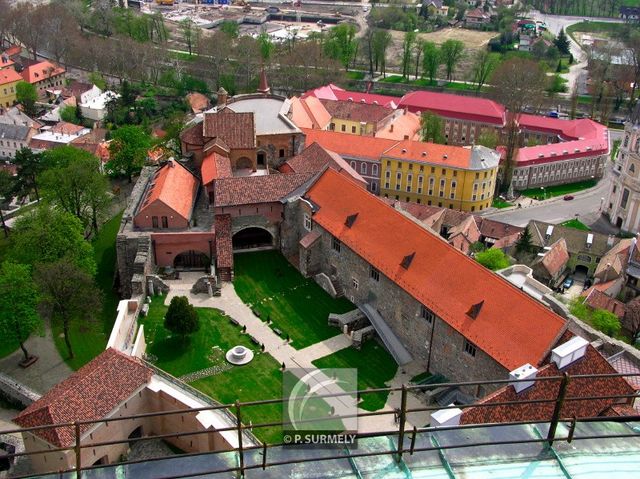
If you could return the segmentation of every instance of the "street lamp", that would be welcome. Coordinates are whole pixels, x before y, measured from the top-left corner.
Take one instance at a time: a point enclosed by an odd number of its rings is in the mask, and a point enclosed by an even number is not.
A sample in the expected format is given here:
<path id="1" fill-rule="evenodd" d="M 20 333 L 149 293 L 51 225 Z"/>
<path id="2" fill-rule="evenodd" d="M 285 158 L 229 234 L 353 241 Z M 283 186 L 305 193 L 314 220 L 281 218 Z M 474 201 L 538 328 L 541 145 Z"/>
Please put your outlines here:
<path id="1" fill-rule="evenodd" d="M 542 192 L 543 196 L 543 200 L 547 199 L 546 198 L 546 196 L 545 187 L 541 187 Z"/>

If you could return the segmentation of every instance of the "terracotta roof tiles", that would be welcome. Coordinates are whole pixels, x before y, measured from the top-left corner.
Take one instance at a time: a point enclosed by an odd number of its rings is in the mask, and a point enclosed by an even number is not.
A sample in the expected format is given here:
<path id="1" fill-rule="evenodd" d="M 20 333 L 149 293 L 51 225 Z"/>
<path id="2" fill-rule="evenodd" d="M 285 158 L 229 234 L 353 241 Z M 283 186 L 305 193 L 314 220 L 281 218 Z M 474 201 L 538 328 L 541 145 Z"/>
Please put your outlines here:
<path id="1" fill-rule="evenodd" d="M 381 121 L 393 114 L 393 109 L 381 105 L 369 104 L 365 102 L 321 100 L 322 104 L 333 118 L 368 123 L 376 123 Z"/>
<path id="2" fill-rule="evenodd" d="M 309 145 L 316 142 L 328 150 L 333 151 L 347 158 L 359 158 L 378 161 L 384 152 L 398 143 L 396 140 L 391 140 L 383 138 L 378 138 L 366 136 L 355 136 L 350 134 L 332 131 L 317 130 L 311 129 L 302 129 L 306 136 L 305 144 Z"/>
<path id="3" fill-rule="evenodd" d="M 21 73 L 22 77 L 25 81 L 33 84 L 61 74 L 65 73 L 65 69 L 61 67 L 58 67 L 48 61 L 42 61 L 37 63 L 26 66 L 24 70 Z"/>
<path id="4" fill-rule="evenodd" d="M 366 187 L 366 181 L 338 154 L 322 147 L 318 143 L 314 142 L 308 146 L 299 154 L 287 161 L 288 168 L 288 172 L 303 173 L 317 173 L 322 171 L 327 166 L 348 175 Z"/>
<path id="5" fill-rule="evenodd" d="M 138 213 L 142 213 L 148 206 L 157 201 L 161 202 L 187 220 L 191 218 L 191 212 L 195 199 L 199 184 L 196 178 L 185 166 L 174 160 L 170 160 L 158 169 L 151 180 L 150 184 Z"/>
<path id="6" fill-rule="evenodd" d="M 399 101 L 399 107 L 406 107 L 414 113 L 419 112 L 430 111 L 444 117 L 487 123 L 501 126 L 505 124 L 505 108 L 498 103 L 487 99 L 475 97 L 424 91 L 416 91 L 405 94 Z"/>
<path id="7" fill-rule="evenodd" d="M 293 173 L 291 174 L 271 174 L 262 176 L 222 178 L 216 181 L 214 185 L 214 206 L 218 207 L 275 202 L 279 201 L 300 187 L 315 175 L 311 173 Z"/>
<path id="8" fill-rule="evenodd" d="M 250 149 L 255 147 L 255 133 L 254 114 L 251 112 L 242 112 L 238 113 L 228 108 L 224 108 L 217 112 L 205 113 L 202 128 L 202 135 L 206 138 L 211 138 L 220 137 L 231 149 Z"/>
<path id="9" fill-rule="evenodd" d="M 230 159 L 215 152 L 213 152 L 204 157 L 201 167 L 201 176 L 203 185 L 206 185 L 217 179 L 231 177 L 232 175 L 232 171 Z"/>
<path id="10" fill-rule="evenodd" d="M 233 251 L 231 229 L 231 215 L 224 215 L 215 215 L 215 222 L 216 254 L 216 263 L 218 268 L 233 268 Z"/>
<path id="11" fill-rule="evenodd" d="M 15 70 L 7 68 L 9 69 L 4 69 L 0 70 L 0 85 L 16 82 L 22 81 L 22 78 Z"/>

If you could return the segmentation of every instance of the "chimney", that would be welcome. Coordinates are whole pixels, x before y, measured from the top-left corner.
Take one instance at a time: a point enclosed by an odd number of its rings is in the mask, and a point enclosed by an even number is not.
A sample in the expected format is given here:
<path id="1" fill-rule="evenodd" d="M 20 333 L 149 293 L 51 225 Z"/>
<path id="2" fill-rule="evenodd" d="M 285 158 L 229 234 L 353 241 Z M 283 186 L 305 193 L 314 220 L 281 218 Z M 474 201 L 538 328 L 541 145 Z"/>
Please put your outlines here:
<path id="1" fill-rule="evenodd" d="M 585 355 L 587 346 L 589 345 L 589 342 L 578 336 L 575 337 L 552 350 L 551 361 L 555 363 L 559 370 L 568 366 Z"/>
<path id="2" fill-rule="evenodd" d="M 533 381 L 537 375 L 538 369 L 531 365 L 528 363 L 514 370 L 509 373 L 509 380 L 517 380 L 532 379 L 532 381 L 521 381 L 509 383 L 509 385 L 513 386 L 517 394 L 535 384 L 535 381 Z"/>
<path id="3" fill-rule="evenodd" d="M 220 87 L 217 93 L 217 104 L 218 106 L 222 106 L 226 105 L 227 101 L 228 94 L 226 90 L 222 87 Z"/>
<path id="4" fill-rule="evenodd" d="M 458 426 L 463 412 L 460 408 L 452 408 L 450 409 L 441 409 L 431 413 L 430 418 L 431 418 L 430 425 L 437 428 L 437 427 Z M 454 406 L 453 402 L 449 407 Z"/>
<path id="5" fill-rule="evenodd" d="M 611 235 L 609 235 L 607 239 L 607 245 L 608 247 L 612 247 L 614 243 L 615 236 Z"/>
<path id="6" fill-rule="evenodd" d="M 259 86 L 257 91 L 262 94 L 267 96 L 270 92 L 270 87 L 269 87 L 266 75 L 264 68 L 261 68 L 260 77 L 260 81 Z"/>
<path id="7" fill-rule="evenodd" d="M 390 126 L 389 131 L 392 132 L 394 131 L 394 126 L 393 122 Z"/>

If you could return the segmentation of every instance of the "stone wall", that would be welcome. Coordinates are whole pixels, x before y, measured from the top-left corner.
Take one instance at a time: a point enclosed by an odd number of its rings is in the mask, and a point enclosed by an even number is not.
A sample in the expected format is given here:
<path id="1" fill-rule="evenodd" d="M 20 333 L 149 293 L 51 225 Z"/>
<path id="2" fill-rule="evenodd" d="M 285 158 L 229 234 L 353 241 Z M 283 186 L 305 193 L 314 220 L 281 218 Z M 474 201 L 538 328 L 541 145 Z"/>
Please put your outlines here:
<path id="1" fill-rule="evenodd" d="M 40 399 L 41 395 L 24 385 L 16 381 L 10 377 L 0 372 L 0 397 L 11 404 L 22 408 L 26 408 L 34 402 Z"/>

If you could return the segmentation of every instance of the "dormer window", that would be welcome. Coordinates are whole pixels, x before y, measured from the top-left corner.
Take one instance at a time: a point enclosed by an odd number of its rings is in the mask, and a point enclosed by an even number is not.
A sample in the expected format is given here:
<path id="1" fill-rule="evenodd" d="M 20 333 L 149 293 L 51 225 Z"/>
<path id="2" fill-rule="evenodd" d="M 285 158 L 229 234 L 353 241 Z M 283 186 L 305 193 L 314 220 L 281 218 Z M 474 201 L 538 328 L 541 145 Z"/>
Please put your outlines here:
<path id="1" fill-rule="evenodd" d="M 630 173 L 634 173 L 635 171 L 635 167 L 633 163 L 631 163 L 629 167 L 629 171 Z"/>

